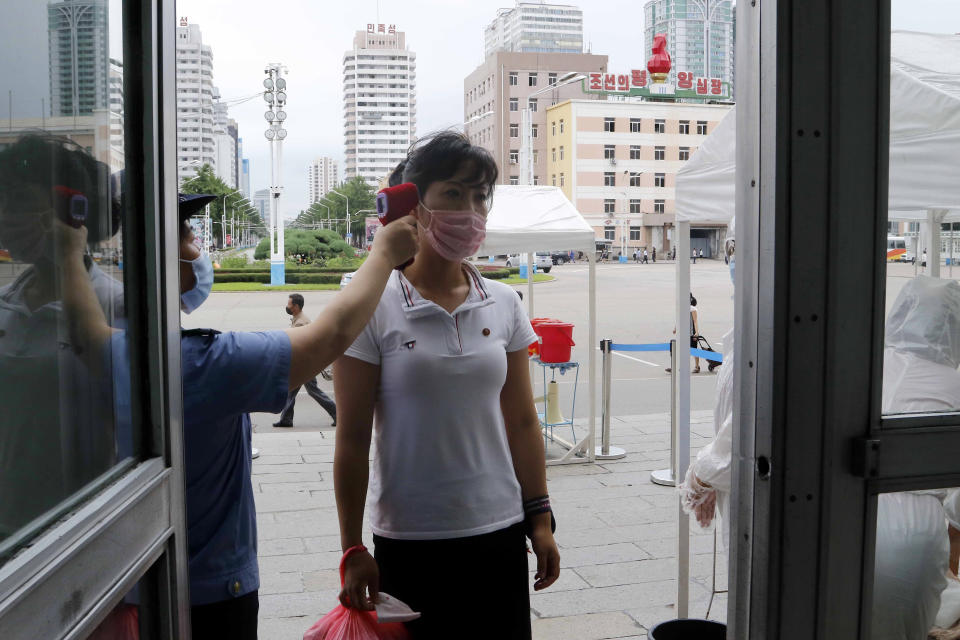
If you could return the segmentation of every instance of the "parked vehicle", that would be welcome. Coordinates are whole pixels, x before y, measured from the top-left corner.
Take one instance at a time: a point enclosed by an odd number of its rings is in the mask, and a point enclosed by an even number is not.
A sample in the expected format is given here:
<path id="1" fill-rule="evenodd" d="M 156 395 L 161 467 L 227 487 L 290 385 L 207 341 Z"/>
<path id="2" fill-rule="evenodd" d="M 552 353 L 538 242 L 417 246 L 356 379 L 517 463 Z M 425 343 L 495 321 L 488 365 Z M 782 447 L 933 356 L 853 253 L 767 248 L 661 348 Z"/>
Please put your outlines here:
<path id="1" fill-rule="evenodd" d="M 562 252 L 551 252 L 551 258 L 553 265 L 564 264 L 570 261 L 570 252 L 560 251 Z"/>
<path id="2" fill-rule="evenodd" d="M 339 288 L 342 289 L 346 287 L 352 279 L 356 272 L 347 272 L 342 274 L 340 283 Z"/>
<path id="3" fill-rule="evenodd" d="M 534 260 L 536 269 L 545 273 L 549 273 L 552 267 L 553 263 L 550 252 L 536 252 Z M 512 254 L 507 256 L 506 267 L 512 267 L 519 266 L 527 263 L 527 253 L 521 254 Z"/>

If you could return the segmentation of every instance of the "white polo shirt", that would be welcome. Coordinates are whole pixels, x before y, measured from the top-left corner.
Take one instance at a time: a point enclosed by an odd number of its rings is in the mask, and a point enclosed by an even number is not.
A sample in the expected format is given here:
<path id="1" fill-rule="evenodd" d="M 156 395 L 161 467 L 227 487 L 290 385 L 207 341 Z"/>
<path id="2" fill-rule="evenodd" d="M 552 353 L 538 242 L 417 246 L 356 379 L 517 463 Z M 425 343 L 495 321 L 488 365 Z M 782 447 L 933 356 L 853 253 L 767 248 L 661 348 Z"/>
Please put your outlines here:
<path id="1" fill-rule="evenodd" d="M 376 535 L 397 539 L 439 539 L 472 536 L 496 531 L 523 520 L 522 499 L 509 448 L 499 398 L 507 373 L 507 353 L 523 349 L 537 338 L 517 294 L 510 286 L 482 278 L 474 266 L 463 263 L 471 285 L 467 298 L 452 314 L 420 295 L 399 270 L 391 277 L 373 317 L 346 355 L 381 367 L 374 426 L 375 452 L 368 499 L 372 529 Z"/>

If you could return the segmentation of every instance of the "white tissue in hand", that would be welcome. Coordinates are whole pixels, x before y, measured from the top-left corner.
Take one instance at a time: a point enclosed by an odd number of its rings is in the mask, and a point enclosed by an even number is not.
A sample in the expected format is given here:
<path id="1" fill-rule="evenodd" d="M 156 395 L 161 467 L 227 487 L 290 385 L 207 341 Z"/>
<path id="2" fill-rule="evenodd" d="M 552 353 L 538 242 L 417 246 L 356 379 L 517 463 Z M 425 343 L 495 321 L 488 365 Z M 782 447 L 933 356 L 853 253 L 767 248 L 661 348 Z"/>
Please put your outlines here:
<path id="1" fill-rule="evenodd" d="M 378 597 L 379 601 L 375 606 L 377 617 L 379 623 L 402 622 L 411 621 L 420 618 L 421 613 L 413 611 L 408 605 L 384 592 L 380 592 Z"/>

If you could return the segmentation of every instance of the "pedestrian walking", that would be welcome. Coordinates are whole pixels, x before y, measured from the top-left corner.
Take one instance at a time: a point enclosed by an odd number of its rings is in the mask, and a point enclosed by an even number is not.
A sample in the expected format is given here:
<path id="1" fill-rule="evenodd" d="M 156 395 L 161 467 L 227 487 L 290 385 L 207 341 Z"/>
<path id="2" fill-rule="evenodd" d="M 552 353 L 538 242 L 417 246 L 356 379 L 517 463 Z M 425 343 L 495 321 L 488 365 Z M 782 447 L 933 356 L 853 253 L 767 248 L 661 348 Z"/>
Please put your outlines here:
<path id="1" fill-rule="evenodd" d="M 696 249 L 693 249 L 692 252 L 692 260 L 693 264 L 696 264 L 697 256 L 698 255 Z"/>
<path id="2" fill-rule="evenodd" d="M 656 259 L 657 253 L 656 247 L 653 247 L 652 250 L 652 259 L 653 263 L 656 263 Z"/>
<path id="3" fill-rule="evenodd" d="M 639 249 L 635 249 L 633 253 L 633 259 L 635 263 L 639 262 Z"/>
<path id="4" fill-rule="evenodd" d="M 648 252 L 645 248 L 643 251 L 643 263 L 645 264 L 649 264 L 648 256 Z"/>
<path id="5" fill-rule="evenodd" d="M 704 255 L 703 253 L 703 249 L 701 248 L 699 251 L 699 258 L 702 259 L 703 259 Z"/>
<path id="6" fill-rule="evenodd" d="M 322 391 L 318 385 L 315 377 L 302 385 L 306 387 L 308 394 L 319 403 L 332 419 L 331 426 L 337 426 L 335 401 Z M 291 327 L 302 327 L 310 324 L 309 318 L 303 313 L 304 299 L 302 295 L 298 293 L 289 295 L 285 310 L 291 317 Z M 289 391 L 285 405 L 277 422 L 272 425 L 275 427 L 293 427 L 294 407 L 301 386 Z"/>

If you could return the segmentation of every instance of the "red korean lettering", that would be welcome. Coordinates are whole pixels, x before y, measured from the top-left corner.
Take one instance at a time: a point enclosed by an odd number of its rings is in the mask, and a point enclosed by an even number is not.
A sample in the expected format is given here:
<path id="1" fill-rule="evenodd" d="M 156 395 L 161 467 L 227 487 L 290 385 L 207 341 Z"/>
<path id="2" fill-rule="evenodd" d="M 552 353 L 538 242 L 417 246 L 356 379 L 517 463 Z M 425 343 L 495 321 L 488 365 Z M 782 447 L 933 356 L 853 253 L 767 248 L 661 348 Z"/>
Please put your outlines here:
<path id="1" fill-rule="evenodd" d="M 693 77 L 691 73 L 687 72 L 678 72 L 677 77 L 677 84 L 678 88 L 683 89 L 691 89 L 693 85 Z"/>
<path id="2" fill-rule="evenodd" d="M 602 82 L 602 73 L 590 73 L 589 76 L 590 84 L 589 86 L 591 90 L 596 90 L 598 91 L 603 89 Z"/>
<path id="3" fill-rule="evenodd" d="M 646 87 L 646 70 L 632 70 L 631 77 L 633 87 Z"/>
<path id="4" fill-rule="evenodd" d="M 382 24 L 382 23 L 378 25 L 378 33 L 385 33 L 385 24 Z"/>
<path id="5" fill-rule="evenodd" d="M 697 78 L 697 84 L 696 91 L 698 95 L 708 95 L 708 78 Z"/>
<path id="6" fill-rule="evenodd" d="M 396 28 L 395 24 L 390 24 L 388 28 L 388 32 L 391 36 L 396 34 Z"/>
<path id="7" fill-rule="evenodd" d="M 722 87 L 722 82 L 720 78 L 710 78 L 711 94 L 714 95 L 722 95 L 723 90 Z"/>
<path id="8" fill-rule="evenodd" d="M 368 23 L 367 26 L 367 32 L 370 33 L 374 33 L 375 31 L 375 25 L 372 23 Z"/>
<path id="9" fill-rule="evenodd" d="M 630 87 L 630 77 L 625 74 L 621 74 L 617 76 L 618 91 L 628 91 Z"/>
<path id="10" fill-rule="evenodd" d="M 610 91 L 616 90 L 616 74 L 606 74 L 604 78 L 604 89 Z"/>

